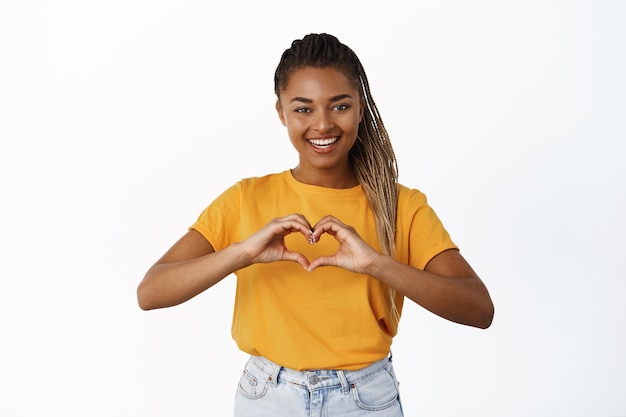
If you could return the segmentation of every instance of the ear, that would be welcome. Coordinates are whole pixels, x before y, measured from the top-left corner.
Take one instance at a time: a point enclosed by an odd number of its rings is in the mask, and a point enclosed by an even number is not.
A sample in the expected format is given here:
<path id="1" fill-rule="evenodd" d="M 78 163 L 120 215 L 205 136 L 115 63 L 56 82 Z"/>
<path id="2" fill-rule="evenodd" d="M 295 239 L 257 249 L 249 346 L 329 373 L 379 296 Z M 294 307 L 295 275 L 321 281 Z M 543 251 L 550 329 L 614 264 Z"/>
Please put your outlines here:
<path id="1" fill-rule="evenodd" d="M 282 124 L 285 126 L 286 126 L 286 121 L 283 112 L 282 106 L 280 102 L 280 99 L 277 99 L 275 107 Z"/>

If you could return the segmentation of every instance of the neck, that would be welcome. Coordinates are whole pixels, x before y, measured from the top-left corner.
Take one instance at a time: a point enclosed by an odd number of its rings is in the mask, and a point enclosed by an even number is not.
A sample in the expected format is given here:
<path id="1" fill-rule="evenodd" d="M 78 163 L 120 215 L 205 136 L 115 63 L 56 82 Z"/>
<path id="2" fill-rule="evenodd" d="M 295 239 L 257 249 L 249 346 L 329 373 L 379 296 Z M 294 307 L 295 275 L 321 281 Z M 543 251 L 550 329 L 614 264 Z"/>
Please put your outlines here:
<path id="1" fill-rule="evenodd" d="M 328 188 L 343 189 L 351 188 L 357 186 L 359 183 L 356 176 L 350 167 L 339 172 L 336 170 L 303 170 L 301 166 L 299 165 L 290 171 L 294 178 L 298 181 L 302 183 Z"/>

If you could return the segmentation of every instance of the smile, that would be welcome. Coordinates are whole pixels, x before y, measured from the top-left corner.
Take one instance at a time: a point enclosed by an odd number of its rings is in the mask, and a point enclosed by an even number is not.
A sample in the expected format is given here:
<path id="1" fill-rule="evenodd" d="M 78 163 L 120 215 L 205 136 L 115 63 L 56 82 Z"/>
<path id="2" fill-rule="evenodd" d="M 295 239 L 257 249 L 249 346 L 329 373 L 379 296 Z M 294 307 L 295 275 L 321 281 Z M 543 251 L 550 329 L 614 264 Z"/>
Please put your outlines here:
<path id="1" fill-rule="evenodd" d="M 325 148 L 329 147 L 335 143 L 338 139 L 338 137 L 333 137 L 335 138 L 323 139 L 308 139 L 308 142 L 312 144 L 314 147 L 319 148 Z"/>

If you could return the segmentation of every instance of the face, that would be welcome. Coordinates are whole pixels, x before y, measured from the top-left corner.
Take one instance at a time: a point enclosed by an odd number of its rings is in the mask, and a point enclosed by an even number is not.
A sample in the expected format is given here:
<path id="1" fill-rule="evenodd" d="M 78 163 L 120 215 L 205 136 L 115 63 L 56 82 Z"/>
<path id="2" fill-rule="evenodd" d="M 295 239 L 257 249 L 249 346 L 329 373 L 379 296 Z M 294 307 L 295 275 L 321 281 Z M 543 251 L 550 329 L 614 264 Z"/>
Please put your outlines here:
<path id="1" fill-rule="evenodd" d="M 316 184 L 316 178 L 354 178 L 349 161 L 349 151 L 355 142 L 358 132 L 358 127 L 363 115 L 363 104 L 357 87 L 342 73 L 333 68 L 320 68 L 306 67 L 296 71 L 290 76 L 286 88 L 280 91 L 280 96 L 276 106 L 281 121 L 287 129 L 290 140 L 299 154 L 299 165 L 293 172 L 296 179 L 309 183 Z"/>

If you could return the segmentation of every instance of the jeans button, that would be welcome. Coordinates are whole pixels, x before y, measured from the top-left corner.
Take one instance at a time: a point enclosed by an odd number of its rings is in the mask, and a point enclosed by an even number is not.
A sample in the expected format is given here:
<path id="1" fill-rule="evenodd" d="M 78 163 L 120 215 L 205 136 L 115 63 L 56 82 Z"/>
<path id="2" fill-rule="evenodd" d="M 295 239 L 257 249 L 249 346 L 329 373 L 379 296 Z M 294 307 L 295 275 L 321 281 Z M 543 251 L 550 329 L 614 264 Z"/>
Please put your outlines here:
<path id="1" fill-rule="evenodd" d="M 319 381 L 319 377 L 316 375 L 312 375 L 308 377 L 308 380 L 311 385 L 314 385 L 318 383 Z"/>

